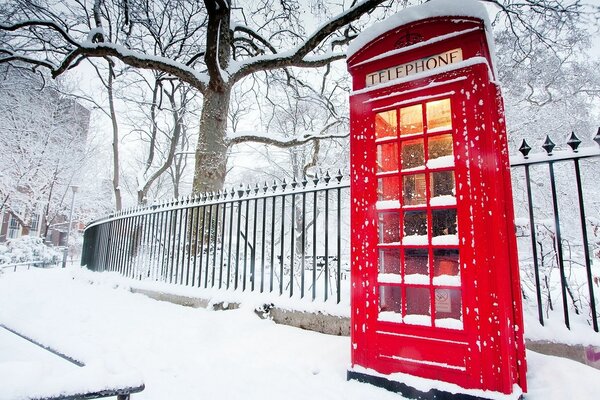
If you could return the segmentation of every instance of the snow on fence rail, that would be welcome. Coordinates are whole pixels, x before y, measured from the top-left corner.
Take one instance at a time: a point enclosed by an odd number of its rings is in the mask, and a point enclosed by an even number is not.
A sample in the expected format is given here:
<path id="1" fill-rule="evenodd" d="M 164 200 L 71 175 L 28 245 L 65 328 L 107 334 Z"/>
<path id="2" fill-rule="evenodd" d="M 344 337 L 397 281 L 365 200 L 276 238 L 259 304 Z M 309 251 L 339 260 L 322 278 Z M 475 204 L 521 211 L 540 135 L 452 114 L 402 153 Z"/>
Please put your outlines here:
<path id="1" fill-rule="evenodd" d="M 161 204 L 119 212 L 91 224 L 85 231 L 82 264 L 95 271 L 116 271 L 131 278 L 146 279 L 198 287 L 284 293 L 292 297 L 340 301 L 348 298 L 348 273 L 349 267 L 348 250 L 349 222 L 347 206 L 349 184 L 339 171 L 333 178 L 328 173 L 298 182 L 294 181 L 243 187 L 174 200 Z"/>
<path id="2" fill-rule="evenodd" d="M 332 179 L 329 174 L 288 184 L 286 182 L 242 187 L 115 213 L 88 226 L 85 233 L 82 264 L 95 271 L 116 271 L 128 277 L 200 287 L 277 293 L 311 300 L 349 302 L 349 181 L 339 172 Z M 570 329 L 573 321 L 591 326 L 598 333 L 598 301 L 600 294 L 600 189 L 597 184 L 600 152 L 595 143 L 580 149 L 580 141 L 573 133 L 566 144 L 570 149 L 554 151 L 555 145 L 548 136 L 541 146 L 545 151 L 530 155 L 531 147 L 524 140 L 519 150 L 511 159 L 522 289 L 526 311 L 535 313 L 542 326 L 548 318 L 562 319 Z M 600 146 L 600 128 L 593 140 Z"/>

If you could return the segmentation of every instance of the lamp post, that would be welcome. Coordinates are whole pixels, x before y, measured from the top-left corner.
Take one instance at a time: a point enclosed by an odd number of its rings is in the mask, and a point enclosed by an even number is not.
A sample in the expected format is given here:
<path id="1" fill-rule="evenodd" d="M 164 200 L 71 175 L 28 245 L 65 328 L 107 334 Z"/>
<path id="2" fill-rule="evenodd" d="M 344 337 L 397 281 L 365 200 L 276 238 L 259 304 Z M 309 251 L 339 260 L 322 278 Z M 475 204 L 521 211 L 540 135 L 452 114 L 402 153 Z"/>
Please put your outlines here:
<path id="1" fill-rule="evenodd" d="M 63 261 L 62 268 L 65 268 L 66 266 L 67 257 L 68 253 L 70 236 L 72 227 L 73 215 L 74 208 L 75 196 L 79 188 L 77 185 L 71 185 L 70 187 L 72 191 L 72 198 L 71 202 L 68 229 L 63 258 Z"/>

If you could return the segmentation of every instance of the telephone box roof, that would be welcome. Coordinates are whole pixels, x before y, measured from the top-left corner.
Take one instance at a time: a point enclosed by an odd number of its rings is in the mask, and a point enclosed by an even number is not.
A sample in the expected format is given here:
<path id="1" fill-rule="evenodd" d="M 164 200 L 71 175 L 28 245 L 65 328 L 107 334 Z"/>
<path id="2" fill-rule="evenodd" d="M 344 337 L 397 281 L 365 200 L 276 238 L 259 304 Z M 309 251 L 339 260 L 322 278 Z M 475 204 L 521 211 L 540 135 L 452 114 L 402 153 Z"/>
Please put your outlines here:
<path id="1" fill-rule="evenodd" d="M 476 18 L 482 20 L 486 28 L 488 40 L 488 46 L 492 54 L 494 53 L 493 48 L 491 21 L 490 23 L 488 12 L 483 4 L 476 0 L 432 0 L 423 4 L 417 6 L 409 7 L 391 16 L 385 20 L 375 24 L 366 29 L 358 35 L 358 37 L 351 42 L 347 50 L 347 58 L 348 60 L 370 43 L 379 37 L 392 30 L 398 27 L 422 20 L 437 17 L 465 17 Z"/>

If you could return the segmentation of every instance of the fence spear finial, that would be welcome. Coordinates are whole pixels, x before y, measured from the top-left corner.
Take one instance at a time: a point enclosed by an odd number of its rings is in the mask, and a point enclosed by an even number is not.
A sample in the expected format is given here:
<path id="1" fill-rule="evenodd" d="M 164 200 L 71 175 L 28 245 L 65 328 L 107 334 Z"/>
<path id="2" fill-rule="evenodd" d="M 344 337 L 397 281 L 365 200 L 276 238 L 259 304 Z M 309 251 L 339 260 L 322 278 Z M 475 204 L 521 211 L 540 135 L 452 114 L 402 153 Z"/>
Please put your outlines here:
<path id="1" fill-rule="evenodd" d="M 600 147 L 600 127 L 599 127 L 597 132 L 594 138 L 593 139 Z"/>
<path id="2" fill-rule="evenodd" d="M 581 140 L 576 136 L 574 132 L 572 132 L 567 142 L 567 145 L 569 145 L 575 153 L 576 151 L 577 153 L 579 145 L 581 144 Z"/>
<path id="3" fill-rule="evenodd" d="M 524 157 L 525 158 L 527 158 L 530 151 L 531 151 L 531 147 L 528 144 L 524 138 L 519 149 L 519 153 L 520 151 Z"/>
<path id="4" fill-rule="evenodd" d="M 555 146 L 555 143 L 551 140 L 549 136 L 547 135 L 545 140 L 541 147 L 546 151 L 548 155 L 552 155 L 552 152 Z"/>

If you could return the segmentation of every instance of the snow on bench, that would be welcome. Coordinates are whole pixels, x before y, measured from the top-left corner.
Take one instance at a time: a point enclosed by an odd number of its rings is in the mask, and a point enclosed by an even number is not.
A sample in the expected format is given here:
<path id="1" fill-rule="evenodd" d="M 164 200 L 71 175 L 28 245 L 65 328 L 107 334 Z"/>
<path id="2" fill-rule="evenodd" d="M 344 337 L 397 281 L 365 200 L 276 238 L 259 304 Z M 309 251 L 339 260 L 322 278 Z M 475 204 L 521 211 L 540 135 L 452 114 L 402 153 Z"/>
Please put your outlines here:
<path id="1" fill-rule="evenodd" d="M 138 377 L 129 372 L 120 372 L 108 371 L 100 365 L 87 365 L 82 362 L 59 351 L 48 347 L 0 323 L 0 383 L 0 399 L 29 400 L 46 400 L 91 399 L 116 396 L 118 400 L 128 400 L 131 394 L 143 391 L 145 386 Z"/>

